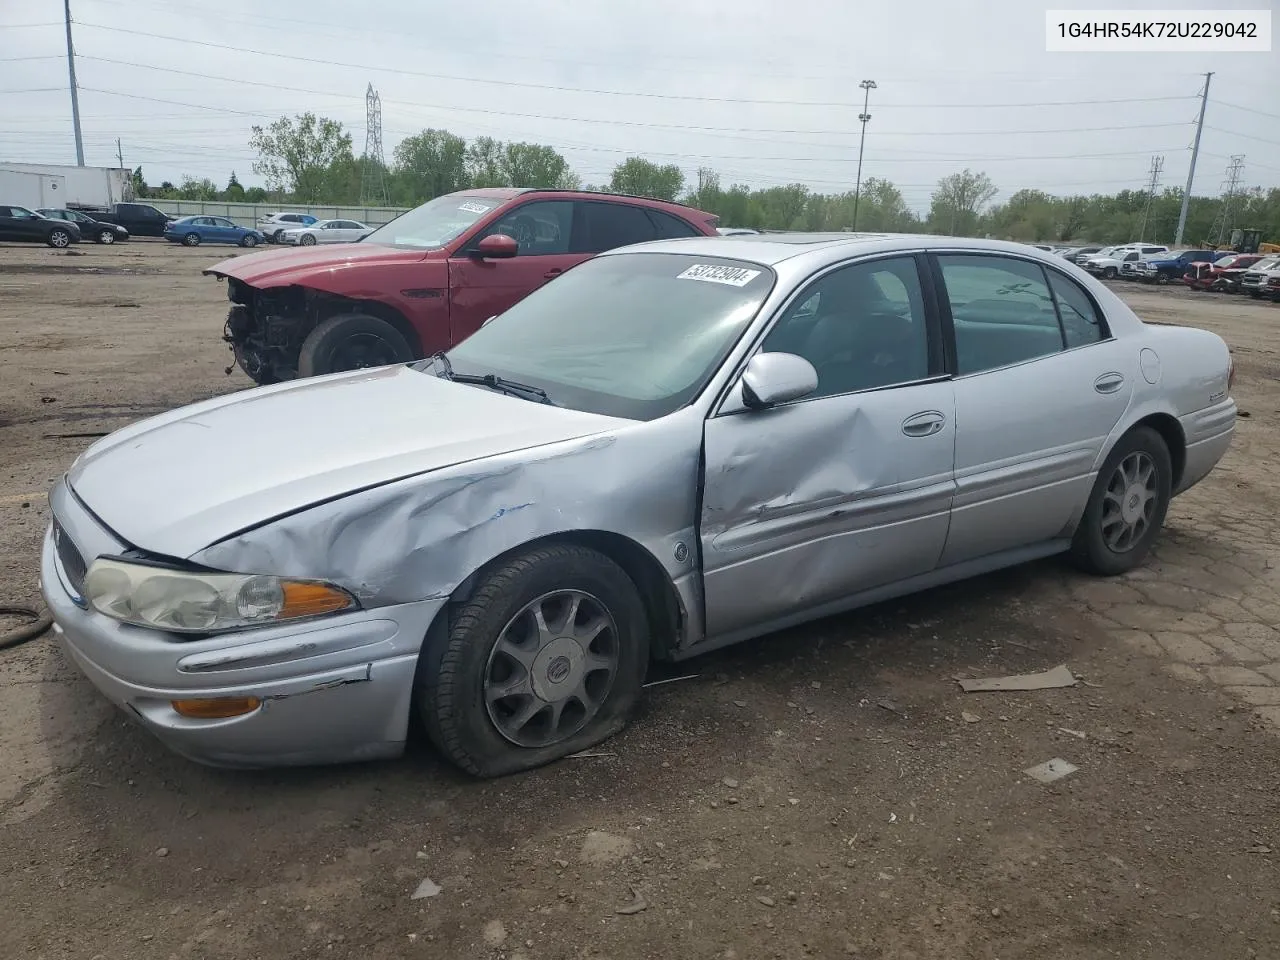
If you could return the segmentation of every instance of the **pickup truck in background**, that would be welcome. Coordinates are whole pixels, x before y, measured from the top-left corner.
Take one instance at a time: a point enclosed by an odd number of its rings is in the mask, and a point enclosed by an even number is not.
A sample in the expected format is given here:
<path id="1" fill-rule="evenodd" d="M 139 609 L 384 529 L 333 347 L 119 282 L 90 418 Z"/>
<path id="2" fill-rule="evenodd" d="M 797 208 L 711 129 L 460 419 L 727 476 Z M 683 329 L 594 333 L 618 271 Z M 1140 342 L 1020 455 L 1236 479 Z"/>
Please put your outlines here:
<path id="1" fill-rule="evenodd" d="M 108 208 L 83 208 L 82 212 L 96 221 L 118 225 L 125 228 L 131 236 L 163 237 L 167 225 L 177 217 L 167 214 L 149 204 L 120 202 Z"/>
<path id="2" fill-rule="evenodd" d="M 1214 251 L 1202 249 L 1174 251 L 1164 254 L 1153 256 L 1134 265 L 1133 270 L 1135 278 L 1145 283 L 1166 284 L 1179 279 L 1185 274 L 1189 265 L 1195 262 L 1211 260 L 1215 257 Z"/>

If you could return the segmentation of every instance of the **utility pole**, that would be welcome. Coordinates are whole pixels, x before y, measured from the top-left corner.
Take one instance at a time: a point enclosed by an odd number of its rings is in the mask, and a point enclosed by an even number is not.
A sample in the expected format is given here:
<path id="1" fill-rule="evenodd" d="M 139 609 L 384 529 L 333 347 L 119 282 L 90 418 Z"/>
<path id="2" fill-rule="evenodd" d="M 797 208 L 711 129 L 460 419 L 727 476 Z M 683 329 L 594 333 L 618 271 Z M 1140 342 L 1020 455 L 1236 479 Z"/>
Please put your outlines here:
<path id="1" fill-rule="evenodd" d="M 1188 213 L 1196 164 L 1202 131 L 1210 83 L 1213 72 L 1207 72 L 1205 83 L 1201 96 L 1201 102 L 1186 185 L 1182 201 L 1175 239 L 1175 247 L 1182 245 L 1186 220 Z"/>
<path id="2" fill-rule="evenodd" d="M 77 161 L 77 166 L 85 166 L 78 100 L 78 92 L 75 71 L 70 8 L 70 0 L 64 0 L 66 41 L 69 73 L 70 90 Z"/>
<path id="3" fill-rule="evenodd" d="M 1144 209 L 1138 236 L 1139 241 L 1145 240 L 1145 234 L 1150 210 L 1153 203 L 1164 160 L 1163 156 L 1153 156 L 1151 164 L 1146 203 Z"/>
<path id="4" fill-rule="evenodd" d="M 859 85 L 864 91 L 864 111 L 858 116 L 861 123 L 861 130 L 853 215 L 853 231 L 857 232 L 858 222 L 858 211 L 860 196 L 860 183 L 867 122 L 871 119 L 871 115 L 867 112 L 869 104 L 869 94 L 871 89 L 876 89 L 877 85 L 874 80 L 862 80 Z"/>
<path id="5" fill-rule="evenodd" d="M 117 145 L 117 155 L 119 168 L 123 169 L 124 165 L 122 153 L 121 139 L 118 137 L 116 141 Z"/>
<path id="6" fill-rule="evenodd" d="M 1231 226 L 1232 208 L 1236 190 L 1242 177 L 1242 172 L 1244 164 L 1244 155 L 1233 155 L 1227 168 L 1223 199 L 1217 216 L 1210 232 L 1215 237 L 1212 242 L 1215 247 L 1221 245 L 1224 236 L 1228 236 Z"/>

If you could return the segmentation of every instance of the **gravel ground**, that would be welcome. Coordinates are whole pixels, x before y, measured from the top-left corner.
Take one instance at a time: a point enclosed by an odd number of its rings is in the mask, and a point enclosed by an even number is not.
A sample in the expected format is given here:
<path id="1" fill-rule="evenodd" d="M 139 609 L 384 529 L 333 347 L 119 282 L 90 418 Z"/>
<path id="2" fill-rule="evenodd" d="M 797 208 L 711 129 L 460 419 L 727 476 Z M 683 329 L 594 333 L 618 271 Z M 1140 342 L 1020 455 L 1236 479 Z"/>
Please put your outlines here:
<path id="1" fill-rule="evenodd" d="M 1175 503 L 1156 554 L 1145 567 L 1119 580 L 1093 581 L 1051 560 L 778 634 L 659 674 L 696 677 L 652 688 L 635 725 L 591 756 L 500 782 L 472 782 L 418 745 L 400 762 L 255 774 L 213 771 L 176 758 L 98 697 L 46 637 L 0 655 L 0 958 L 274 958 L 691 958 L 1236 958 L 1280 956 L 1280 894 L 1276 882 L 1280 697 L 1280 484 L 1272 467 L 1280 450 L 1280 394 L 1274 334 L 1280 307 L 1231 297 L 1120 285 L 1121 294 L 1146 318 L 1203 326 L 1222 334 L 1236 351 L 1241 418 L 1235 446 L 1211 478 Z M 37 547 L 47 521 L 44 490 L 95 434 L 172 406 L 249 386 L 219 339 L 226 291 L 198 271 L 222 254 L 138 241 L 62 252 L 0 245 L 0 570 L 0 603 L 37 603 Z M 1084 681 L 1072 689 L 1012 694 L 963 694 L 953 678 L 1043 669 L 1066 663 Z M 1045 786 L 1022 772 L 1054 757 L 1076 764 L 1078 772 Z M 424 879 L 440 892 L 412 899 Z"/>

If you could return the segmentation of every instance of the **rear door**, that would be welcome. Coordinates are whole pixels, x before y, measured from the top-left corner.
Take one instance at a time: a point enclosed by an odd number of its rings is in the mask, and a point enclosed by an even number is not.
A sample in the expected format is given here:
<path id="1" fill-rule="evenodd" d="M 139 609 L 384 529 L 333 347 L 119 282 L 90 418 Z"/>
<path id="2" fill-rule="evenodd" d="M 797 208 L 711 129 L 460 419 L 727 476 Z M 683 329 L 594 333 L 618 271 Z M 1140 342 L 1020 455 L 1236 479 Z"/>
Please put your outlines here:
<path id="1" fill-rule="evenodd" d="M 1083 287 L 1055 269 L 1016 256 L 939 252 L 934 259 L 944 313 L 952 328 L 956 416 L 955 497 L 943 566 L 1065 536 L 1089 497 L 1095 469 L 1106 440 L 1129 404 L 1137 358 L 1110 335 L 1100 309 Z"/>
<path id="2" fill-rule="evenodd" d="M 489 226 L 475 233 L 449 260 L 450 329 L 452 342 L 457 343 L 479 328 L 488 317 L 501 313 L 570 266 L 587 259 L 589 255 L 571 253 L 575 221 L 573 200 L 531 200 L 509 207 Z M 517 241 L 518 256 L 504 259 L 484 259 L 475 254 L 477 243 L 486 237 L 500 234 L 510 236 Z"/>
<path id="3" fill-rule="evenodd" d="M 17 226 L 11 207 L 7 206 L 0 206 L 0 240 L 11 241 L 22 239 L 21 235 L 17 231 Z"/>

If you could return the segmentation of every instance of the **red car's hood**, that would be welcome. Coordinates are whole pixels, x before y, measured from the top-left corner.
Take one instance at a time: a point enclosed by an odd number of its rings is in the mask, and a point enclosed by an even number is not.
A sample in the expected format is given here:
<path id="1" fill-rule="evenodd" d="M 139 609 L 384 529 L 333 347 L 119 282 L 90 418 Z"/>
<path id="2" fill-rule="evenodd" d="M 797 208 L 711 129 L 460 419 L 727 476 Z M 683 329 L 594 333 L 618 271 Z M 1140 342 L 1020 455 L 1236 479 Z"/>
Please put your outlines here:
<path id="1" fill-rule="evenodd" d="M 351 243 L 331 247 L 317 246 L 275 251 L 266 251 L 233 257 L 206 268 L 203 274 L 221 277 L 231 277 L 257 288 L 300 284 L 315 285 L 316 278 L 335 275 L 351 268 L 416 262 L 441 256 L 443 251 L 426 251 L 366 243 Z"/>

